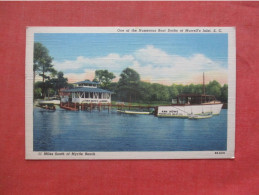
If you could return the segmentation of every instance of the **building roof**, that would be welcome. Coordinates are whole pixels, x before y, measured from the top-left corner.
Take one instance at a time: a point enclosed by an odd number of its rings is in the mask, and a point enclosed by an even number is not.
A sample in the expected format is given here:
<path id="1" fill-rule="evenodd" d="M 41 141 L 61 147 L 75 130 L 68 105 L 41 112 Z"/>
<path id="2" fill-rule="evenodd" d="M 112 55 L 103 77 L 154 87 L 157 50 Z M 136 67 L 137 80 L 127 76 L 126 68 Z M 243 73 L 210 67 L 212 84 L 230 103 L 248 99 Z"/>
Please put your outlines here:
<path id="1" fill-rule="evenodd" d="M 97 84 L 97 85 L 101 83 L 92 81 L 89 80 L 84 80 L 86 81 L 82 81 L 74 83 L 75 84 Z"/>
<path id="2" fill-rule="evenodd" d="M 106 90 L 98 88 L 82 87 L 78 88 L 76 88 L 64 90 L 61 92 L 70 92 L 68 93 L 73 92 L 88 92 L 103 93 L 113 93 L 113 92 Z"/>

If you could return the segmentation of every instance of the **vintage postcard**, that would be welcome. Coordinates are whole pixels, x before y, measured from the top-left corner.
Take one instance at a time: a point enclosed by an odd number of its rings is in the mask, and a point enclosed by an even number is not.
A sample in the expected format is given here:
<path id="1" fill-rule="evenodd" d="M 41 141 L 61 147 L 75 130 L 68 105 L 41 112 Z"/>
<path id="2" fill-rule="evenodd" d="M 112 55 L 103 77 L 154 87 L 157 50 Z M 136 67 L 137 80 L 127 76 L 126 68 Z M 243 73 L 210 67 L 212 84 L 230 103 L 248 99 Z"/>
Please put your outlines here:
<path id="1" fill-rule="evenodd" d="M 26 159 L 193 159 L 234 158 L 235 138 L 235 102 L 236 80 L 236 54 L 235 27 L 28 27 L 26 37 Z"/>

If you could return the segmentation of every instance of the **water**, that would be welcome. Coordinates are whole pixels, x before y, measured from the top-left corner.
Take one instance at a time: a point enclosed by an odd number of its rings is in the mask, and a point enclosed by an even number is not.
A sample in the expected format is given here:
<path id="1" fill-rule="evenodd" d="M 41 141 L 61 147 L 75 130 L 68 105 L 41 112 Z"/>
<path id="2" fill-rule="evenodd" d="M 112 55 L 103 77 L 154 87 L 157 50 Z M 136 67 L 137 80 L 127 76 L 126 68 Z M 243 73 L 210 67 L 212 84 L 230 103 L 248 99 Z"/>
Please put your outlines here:
<path id="1" fill-rule="evenodd" d="M 33 146 L 35 151 L 198 151 L 227 150 L 227 110 L 222 110 L 220 114 L 208 119 L 193 120 L 172 118 L 158 118 L 152 115 L 134 115 L 120 114 L 115 111 L 108 113 L 108 110 L 90 112 L 84 111 L 69 111 L 58 108 L 56 111 L 50 111 L 35 107 L 33 113 L 34 121 Z"/>

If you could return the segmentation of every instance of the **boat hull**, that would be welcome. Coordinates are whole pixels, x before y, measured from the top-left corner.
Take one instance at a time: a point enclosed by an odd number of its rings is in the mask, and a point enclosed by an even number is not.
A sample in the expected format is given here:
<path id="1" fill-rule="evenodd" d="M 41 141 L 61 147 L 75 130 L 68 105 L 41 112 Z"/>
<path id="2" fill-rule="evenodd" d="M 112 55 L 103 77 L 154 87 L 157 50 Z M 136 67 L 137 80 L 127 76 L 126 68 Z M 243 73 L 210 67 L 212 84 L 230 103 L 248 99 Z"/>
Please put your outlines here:
<path id="1" fill-rule="evenodd" d="M 41 104 L 54 104 L 59 105 L 60 104 L 60 100 L 39 100 L 38 103 Z"/>
<path id="2" fill-rule="evenodd" d="M 118 110 L 116 111 L 120 113 L 131 114 L 136 114 L 149 115 L 150 113 L 149 112 L 145 112 L 133 111 L 122 110 Z"/>
<path id="3" fill-rule="evenodd" d="M 223 104 L 204 104 L 200 105 L 185 105 L 159 106 L 157 107 L 157 111 L 156 116 L 161 117 L 171 117 L 184 118 L 188 118 L 189 115 L 194 114 L 192 115 L 197 115 L 207 113 L 213 113 L 211 114 L 216 115 L 220 114 Z"/>
<path id="4" fill-rule="evenodd" d="M 191 115 L 187 117 L 190 119 L 205 119 L 213 117 L 212 116 L 212 114 L 203 114 L 199 115 Z"/>

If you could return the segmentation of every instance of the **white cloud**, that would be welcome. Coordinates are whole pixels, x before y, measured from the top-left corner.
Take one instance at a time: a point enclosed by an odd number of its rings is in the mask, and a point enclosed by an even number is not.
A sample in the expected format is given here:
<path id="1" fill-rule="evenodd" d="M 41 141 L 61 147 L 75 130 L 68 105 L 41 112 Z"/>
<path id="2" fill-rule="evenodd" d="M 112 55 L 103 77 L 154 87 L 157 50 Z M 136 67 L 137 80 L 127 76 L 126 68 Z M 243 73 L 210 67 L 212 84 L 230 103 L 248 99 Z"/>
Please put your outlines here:
<path id="1" fill-rule="evenodd" d="M 78 73 L 66 73 L 65 76 L 66 77 L 68 78 L 68 82 L 71 83 L 73 83 L 86 80 L 93 80 L 95 76 L 95 70 L 87 69 L 85 69 L 82 73 L 76 74 Z"/>
<path id="2" fill-rule="evenodd" d="M 147 46 L 136 51 L 129 55 L 120 55 L 115 53 L 111 53 L 106 56 L 91 58 L 80 56 L 74 61 L 70 61 L 68 60 L 60 62 L 54 61 L 55 68 L 61 71 L 70 72 L 65 74 L 71 82 L 88 79 L 92 80 L 94 77 L 94 71 L 100 69 L 107 69 L 116 75 L 115 81 L 118 81 L 120 72 L 127 67 L 129 67 L 137 71 L 140 75 L 142 80 L 151 82 L 155 82 L 170 85 L 173 83 L 202 83 L 202 72 L 205 72 L 207 81 L 215 79 L 222 83 L 227 83 L 227 70 L 218 62 L 214 61 L 202 54 L 194 54 L 191 56 L 185 57 L 177 55 L 172 55 L 162 50 L 151 45 L 147 45 Z M 79 71 L 81 73 L 72 73 Z"/>
<path id="3" fill-rule="evenodd" d="M 134 53 L 135 58 L 141 63 L 151 63 L 155 65 L 159 65 L 170 66 L 170 63 L 172 63 L 172 56 L 169 55 L 165 52 L 157 48 L 156 48 L 152 45 L 147 45 L 146 47 L 138 50 Z"/>
<path id="4" fill-rule="evenodd" d="M 72 70 L 86 69 L 84 68 L 91 69 L 103 69 L 116 70 L 122 66 L 129 66 L 131 65 L 133 60 L 134 60 L 133 56 L 129 55 L 120 56 L 119 54 L 114 53 L 110 53 L 109 55 L 102 57 L 89 58 L 81 56 L 77 57 L 77 59 L 75 60 L 68 60 L 60 62 L 59 61 L 55 61 L 53 62 L 55 66 L 58 70 L 62 70 L 64 71 L 69 70 L 74 71 Z"/>
<path id="5" fill-rule="evenodd" d="M 202 78 L 202 72 L 206 72 L 206 77 L 210 75 L 211 78 L 218 80 L 222 83 L 226 83 L 227 79 L 227 71 L 221 67 L 221 64 L 210 59 L 202 54 L 195 54 L 188 57 L 184 57 L 176 55 L 171 55 L 162 50 L 149 45 L 135 52 L 135 63 L 131 67 L 140 73 L 142 79 L 147 80 L 151 82 L 156 82 L 171 85 L 169 84 L 176 83 L 201 83 L 199 78 L 203 79 Z"/>

